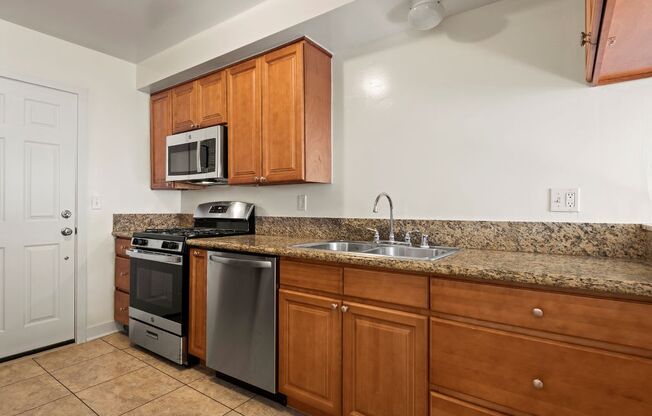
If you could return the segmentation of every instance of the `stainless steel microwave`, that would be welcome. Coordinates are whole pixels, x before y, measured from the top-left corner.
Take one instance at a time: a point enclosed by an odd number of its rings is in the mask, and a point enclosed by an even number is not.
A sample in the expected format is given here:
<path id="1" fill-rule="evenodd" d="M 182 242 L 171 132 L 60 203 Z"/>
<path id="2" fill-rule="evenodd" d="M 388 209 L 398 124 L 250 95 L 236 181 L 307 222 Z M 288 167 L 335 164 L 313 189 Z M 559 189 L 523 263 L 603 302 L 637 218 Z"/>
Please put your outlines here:
<path id="1" fill-rule="evenodd" d="M 178 181 L 208 184 L 227 184 L 227 173 L 226 128 L 222 126 L 215 126 L 188 132 L 167 136 L 166 141 L 166 181 Z"/>

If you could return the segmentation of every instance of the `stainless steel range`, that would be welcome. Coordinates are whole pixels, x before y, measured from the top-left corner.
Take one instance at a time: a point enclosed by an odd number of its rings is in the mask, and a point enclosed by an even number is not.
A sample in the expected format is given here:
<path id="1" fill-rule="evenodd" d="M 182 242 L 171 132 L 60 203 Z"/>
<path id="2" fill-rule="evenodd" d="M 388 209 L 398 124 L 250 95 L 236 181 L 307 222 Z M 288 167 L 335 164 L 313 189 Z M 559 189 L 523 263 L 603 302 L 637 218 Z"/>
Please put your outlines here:
<path id="1" fill-rule="evenodd" d="M 255 209 L 253 204 L 241 202 L 214 202 L 198 205 L 194 215 L 194 228 L 152 229 L 135 233 L 131 241 L 133 248 L 126 251 L 130 258 L 130 275 L 129 336 L 132 342 L 179 364 L 187 364 L 187 344 L 189 273 L 189 250 L 186 243 L 188 239 L 204 237 L 216 237 L 255 233 Z"/>

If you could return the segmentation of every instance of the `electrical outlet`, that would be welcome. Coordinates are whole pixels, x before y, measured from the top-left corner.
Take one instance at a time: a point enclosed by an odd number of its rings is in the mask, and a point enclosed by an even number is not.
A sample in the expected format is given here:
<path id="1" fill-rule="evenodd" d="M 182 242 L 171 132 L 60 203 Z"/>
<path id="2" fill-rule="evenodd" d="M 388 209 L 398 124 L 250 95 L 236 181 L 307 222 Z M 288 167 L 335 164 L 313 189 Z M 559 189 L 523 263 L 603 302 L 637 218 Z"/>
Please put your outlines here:
<path id="1" fill-rule="evenodd" d="M 557 212 L 579 212 L 580 208 L 580 188 L 552 188 L 550 191 L 550 211 Z"/>
<path id="2" fill-rule="evenodd" d="M 300 211 L 306 211 L 307 209 L 307 195 L 298 195 L 297 198 L 297 210 Z"/>

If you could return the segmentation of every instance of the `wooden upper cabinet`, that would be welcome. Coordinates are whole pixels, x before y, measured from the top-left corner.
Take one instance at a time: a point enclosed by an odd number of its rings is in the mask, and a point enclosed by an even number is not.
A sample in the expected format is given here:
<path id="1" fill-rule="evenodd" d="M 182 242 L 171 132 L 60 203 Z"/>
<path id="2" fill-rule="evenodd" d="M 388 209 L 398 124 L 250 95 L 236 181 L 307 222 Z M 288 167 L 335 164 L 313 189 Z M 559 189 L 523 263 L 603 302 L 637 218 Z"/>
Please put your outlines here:
<path id="1" fill-rule="evenodd" d="M 207 289 L 207 254 L 206 250 L 198 249 L 191 249 L 190 257 L 189 276 L 189 319 L 188 342 L 188 352 L 198 358 L 206 360 L 206 331 Z"/>
<path id="2" fill-rule="evenodd" d="M 222 124 L 227 122 L 226 85 L 224 71 L 220 71 L 190 82 L 177 86 L 171 90 L 172 98 L 172 131 L 175 133 Z"/>
<path id="3" fill-rule="evenodd" d="M 196 86 L 195 82 L 190 82 L 176 87 L 171 91 L 172 101 L 172 129 L 173 133 L 177 133 L 187 131 L 195 128 L 196 122 L 196 115 L 197 99 Z"/>
<path id="4" fill-rule="evenodd" d="M 300 41 L 228 69 L 229 159 L 230 184 L 264 184 L 309 182 L 330 183 L 331 179 L 331 57 L 307 41 Z"/>
<path id="5" fill-rule="evenodd" d="M 262 60 L 262 94 L 263 98 L 262 115 L 262 156 L 263 176 L 268 183 L 301 181 L 305 180 L 304 159 L 304 103 L 303 44 L 299 43 L 284 48 L 265 55 Z"/>
<path id="6" fill-rule="evenodd" d="M 424 316 L 377 307 L 345 302 L 343 314 L 343 412 L 344 416 L 426 416 L 428 412 L 428 319 Z"/>
<path id="7" fill-rule="evenodd" d="M 587 44 L 587 80 L 594 85 L 605 84 L 652 76 L 652 50 L 649 46 L 652 42 L 652 3 L 648 0 L 586 0 L 586 30 L 590 35 L 590 44 Z"/>
<path id="8" fill-rule="evenodd" d="M 226 123 L 227 121 L 227 108 L 226 83 L 224 71 L 220 71 L 199 79 L 195 81 L 197 92 L 197 113 L 195 119 L 196 124 L 201 128 Z"/>
<path id="9" fill-rule="evenodd" d="M 337 416 L 341 414 L 341 313 L 339 307 L 341 302 L 337 299 L 306 294 L 280 289 L 279 294 L 279 391 L 288 396 L 289 404 L 311 414 Z"/>
<path id="10" fill-rule="evenodd" d="M 261 116 L 260 59 L 253 59 L 227 69 L 228 112 L 230 116 L 228 130 L 228 184 L 256 184 L 261 175 Z"/>

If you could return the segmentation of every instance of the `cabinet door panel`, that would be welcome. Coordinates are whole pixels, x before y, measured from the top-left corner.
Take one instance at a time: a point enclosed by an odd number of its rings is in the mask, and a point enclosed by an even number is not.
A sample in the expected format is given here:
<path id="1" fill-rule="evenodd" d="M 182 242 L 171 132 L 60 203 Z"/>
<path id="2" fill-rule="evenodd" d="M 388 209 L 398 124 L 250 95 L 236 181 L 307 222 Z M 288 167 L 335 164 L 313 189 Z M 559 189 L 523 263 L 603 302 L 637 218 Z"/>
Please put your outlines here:
<path id="1" fill-rule="evenodd" d="M 347 303 L 348 311 L 343 314 L 343 402 L 344 416 L 426 416 L 428 407 L 427 352 L 427 317 L 381 308 L 352 303 Z"/>
<path id="2" fill-rule="evenodd" d="M 189 319 L 188 342 L 188 349 L 189 353 L 201 359 L 206 360 L 206 318 L 207 252 L 199 249 L 192 249 L 190 257 L 189 305 Z"/>
<path id="3" fill-rule="evenodd" d="M 197 125 L 195 111 L 197 104 L 196 90 L 194 82 L 190 82 L 179 86 L 171 90 L 172 104 L 172 127 L 173 133 L 176 133 L 190 130 Z"/>
<path id="4" fill-rule="evenodd" d="M 123 292 L 119 290 L 114 290 L 114 320 L 124 325 L 129 325 L 129 317 L 128 313 L 129 303 L 129 294 Z"/>
<path id="5" fill-rule="evenodd" d="M 170 95 L 170 91 L 165 91 L 152 96 L 150 102 L 150 139 L 151 173 L 151 189 L 168 189 L 174 185 L 166 180 L 166 137 L 172 133 L 171 99 Z"/>
<path id="6" fill-rule="evenodd" d="M 261 104 L 260 71 L 258 60 L 254 59 L 238 65 L 227 70 L 228 98 L 227 97 L 229 120 L 228 143 L 228 154 L 229 184 L 257 184 L 256 178 L 261 176 Z"/>
<path id="7" fill-rule="evenodd" d="M 279 293 L 279 390 L 287 395 L 291 404 L 298 402 L 310 410 L 315 409 L 320 413 L 331 415 L 341 415 L 341 314 L 339 310 L 340 300 L 300 293 L 281 289 Z"/>
<path id="8" fill-rule="evenodd" d="M 304 158 L 304 92 L 303 59 L 303 43 L 297 43 L 265 55 L 262 61 L 262 155 L 263 175 L 266 183 L 301 181 L 305 179 Z"/>
<path id="9" fill-rule="evenodd" d="M 224 71 L 221 71 L 196 80 L 197 96 L 197 121 L 201 128 L 221 124 L 227 122 L 226 111 L 227 113 L 226 102 L 226 84 Z"/>
<path id="10" fill-rule="evenodd" d="M 124 292 L 129 293 L 130 289 L 130 259 L 117 256 L 115 258 L 115 287 Z"/>

